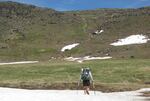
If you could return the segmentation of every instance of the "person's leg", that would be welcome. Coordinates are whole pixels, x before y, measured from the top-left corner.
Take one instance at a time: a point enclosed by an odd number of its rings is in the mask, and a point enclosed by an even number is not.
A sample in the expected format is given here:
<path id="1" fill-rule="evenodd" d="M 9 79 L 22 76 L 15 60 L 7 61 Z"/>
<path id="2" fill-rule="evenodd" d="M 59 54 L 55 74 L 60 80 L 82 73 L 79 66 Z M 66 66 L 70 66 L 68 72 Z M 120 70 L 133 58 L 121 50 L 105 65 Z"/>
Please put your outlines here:
<path id="1" fill-rule="evenodd" d="M 84 94 L 86 94 L 86 87 L 87 83 L 86 80 L 83 80 L 83 84 Z"/>
<path id="2" fill-rule="evenodd" d="M 86 89 L 86 94 L 90 95 L 89 94 L 89 86 L 87 86 Z"/>
<path id="3" fill-rule="evenodd" d="M 90 80 L 87 81 L 86 93 L 89 95 L 90 85 Z"/>
<path id="4" fill-rule="evenodd" d="M 84 94 L 88 94 L 89 96 L 89 87 L 88 86 L 84 86 Z"/>
<path id="5" fill-rule="evenodd" d="M 90 88 L 89 90 L 90 85 L 90 81 L 88 80 L 84 80 L 83 83 L 84 94 L 88 94 L 89 96 L 89 92 Z"/>
<path id="6" fill-rule="evenodd" d="M 84 94 L 86 94 L 86 86 L 83 87 L 84 91 Z"/>

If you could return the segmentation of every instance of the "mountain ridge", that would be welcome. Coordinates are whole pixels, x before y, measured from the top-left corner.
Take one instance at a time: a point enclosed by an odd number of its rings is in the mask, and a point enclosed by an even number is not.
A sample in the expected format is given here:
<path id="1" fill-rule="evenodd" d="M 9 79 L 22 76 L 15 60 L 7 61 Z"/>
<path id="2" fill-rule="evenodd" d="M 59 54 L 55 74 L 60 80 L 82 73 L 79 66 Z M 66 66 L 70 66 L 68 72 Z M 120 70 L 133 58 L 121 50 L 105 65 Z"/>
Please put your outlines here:
<path id="1" fill-rule="evenodd" d="M 103 9 L 80 11 L 64 11 L 62 12 L 51 9 L 38 7 L 30 5 L 23 4 L 12 2 L 0 2 L 0 55 L 1 57 L 0 61 L 30 60 L 33 59 L 43 60 L 47 60 L 53 57 L 60 58 L 72 56 L 84 56 L 88 55 L 93 56 L 104 56 L 108 54 L 114 58 L 150 58 L 150 52 L 149 54 L 150 47 L 149 42 L 145 44 L 139 45 L 134 45 L 124 46 L 118 47 L 110 46 L 110 42 L 111 43 L 118 39 L 126 37 L 130 35 L 137 34 L 142 34 L 146 35 L 150 38 L 150 28 L 149 30 L 150 22 L 150 7 L 144 7 L 136 9 Z M 74 43 L 81 43 L 78 47 L 73 49 L 69 51 L 63 52 L 60 51 L 63 46 Z M 94 33 L 98 30 L 104 30 L 104 32 L 99 35 Z"/>

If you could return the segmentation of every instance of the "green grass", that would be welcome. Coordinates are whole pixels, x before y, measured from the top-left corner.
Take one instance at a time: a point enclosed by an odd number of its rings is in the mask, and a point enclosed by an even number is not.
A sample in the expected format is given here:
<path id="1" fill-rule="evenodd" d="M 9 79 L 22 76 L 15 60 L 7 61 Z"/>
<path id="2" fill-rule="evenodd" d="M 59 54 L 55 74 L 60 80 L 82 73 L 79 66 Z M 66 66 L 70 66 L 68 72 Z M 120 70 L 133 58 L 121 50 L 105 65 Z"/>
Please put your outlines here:
<path id="1" fill-rule="evenodd" d="M 40 62 L 36 64 L 30 64 L 10 65 L 0 66 L 0 85 L 3 86 L 13 86 L 17 87 L 20 85 L 25 84 L 29 86 L 35 85 L 35 89 L 37 84 L 41 85 L 41 86 L 54 84 L 57 83 L 69 83 L 78 82 L 81 67 L 83 67 L 87 66 L 91 68 L 93 73 L 94 80 L 97 85 L 100 84 L 115 85 L 125 85 L 123 84 L 130 85 L 134 85 L 136 84 L 141 86 L 139 87 L 144 87 L 146 82 L 150 82 L 150 64 L 149 59 L 141 60 L 132 59 L 128 60 L 106 60 L 88 61 L 81 64 L 73 62 L 58 61 L 58 60 L 47 62 Z"/>
<path id="2" fill-rule="evenodd" d="M 0 2 L 1 15 L 0 18 L 0 62 L 12 61 L 33 60 L 46 61 L 53 57 L 61 59 L 68 56 L 72 56 L 76 57 L 89 55 L 92 56 L 106 56 L 106 54 L 110 54 L 113 59 L 119 59 L 117 60 L 93 61 L 85 62 L 82 64 L 60 61 L 42 62 L 35 64 L 13 65 L 0 66 L 0 86 L 13 86 L 17 87 L 25 84 L 30 86 L 38 84 L 43 86 L 45 85 L 50 85 L 54 82 L 64 83 L 68 83 L 77 82 L 79 77 L 80 68 L 84 66 L 88 66 L 92 68 L 94 79 L 96 84 L 102 84 L 104 83 L 112 85 L 121 84 L 134 84 L 145 85 L 145 83 L 149 82 L 150 74 L 150 65 L 149 61 L 150 57 L 150 42 L 144 44 L 138 45 L 134 45 L 122 46 L 118 47 L 110 46 L 110 42 L 111 43 L 118 39 L 127 37 L 127 36 L 135 34 L 142 34 L 146 35 L 150 38 L 149 29 L 150 23 L 149 8 L 137 9 L 101 9 L 84 11 L 80 11 L 60 12 L 50 9 L 37 8 L 29 5 L 9 2 Z M 60 51 L 62 47 L 74 43 L 80 43 L 80 45 L 69 51 L 63 52 Z M 92 35 L 92 33 L 101 28 L 105 31 L 99 35 Z M 127 60 L 118 60 L 120 59 L 129 59 Z"/>
<path id="3" fill-rule="evenodd" d="M 140 59 L 150 59 L 150 52 L 149 41 L 147 44 L 127 46 L 118 47 L 114 47 L 110 46 L 110 42 L 111 43 L 118 39 L 127 37 L 127 36 L 135 34 L 142 34 L 146 35 L 150 38 L 149 32 L 150 20 L 149 12 L 149 8 L 137 9 L 102 9 L 82 11 L 77 11 L 61 12 L 50 9 L 37 8 L 33 6 L 12 2 L 0 2 L 0 11 L 2 16 L 0 16 L 0 57 L 1 55 L 0 61 L 4 61 L 35 60 L 47 60 L 51 57 L 57 57 L 62 58 L 65 56 L 83 56 L 87 55 L 96 56 L 104 56 L 109 53 L 113 58 L 121 59 L 119 58 L 124 58 L 128 59 L 132 57 Z M 65 53 L 60 52 L 61 48 L 67 45 L 73 43 L 80 43 L 80 45 L 73 50 L 69 52 L 63 52 Z M 105 31 L 100 35 L 91 35 L 98 29 L 102 29 Z M 8 9 L 12 7 L 14 9 Z"/>

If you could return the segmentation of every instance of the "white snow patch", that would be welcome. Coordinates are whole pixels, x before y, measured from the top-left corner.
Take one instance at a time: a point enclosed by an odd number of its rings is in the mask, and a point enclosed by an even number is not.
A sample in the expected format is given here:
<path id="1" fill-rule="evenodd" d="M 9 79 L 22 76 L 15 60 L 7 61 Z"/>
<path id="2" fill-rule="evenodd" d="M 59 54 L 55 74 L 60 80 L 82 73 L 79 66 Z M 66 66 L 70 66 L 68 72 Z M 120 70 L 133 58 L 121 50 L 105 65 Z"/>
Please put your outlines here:
<path id="1" fill-rule="evenodd" d="M 67 50 L 70 50 L 75 47 L 79 45 L 79 43 L 73 43 L 75 44 L 68 45 L 62 48 L 61 51 L 63 52 Z"/>
<path id="2" fill-rule="evenodd" d="M 101 34 L 100 33 L 104 32 L 104 30 L 99 30 L 101 31 L 98 30 L 94 32 L 97 34 Z"/>
<path id="3" fill-rule="evenodd" d="M 17 64 L 23 64 L 36 63 L 40 61 L 21 61 L 19 62 L 12 62 L 4 63 L 0 63 L 0 65 L 4 65 Z"/>
<path id="4" fill-rule="evenodd" d="M 88 60 L 92 60 L 105 59 L 109 59 L 113 57 L 107 57 L 109 56 L 105 57 L 94 57 L 86 56 L 84 57 L 76 57 L 78 58 L 71 57 L 65 58 L 65 60 L 70 61 L 76 61 L 80 63 L 82 63 L 84 61 Z"/>
<path id="5" fill-rule="evenodd" d="M 137 92 L 150 92 L 150 88 L 142 88 L 144 89 L 137 90 Z"/>
<path id="6" fill-rule="evenodd" d="M 21 89 L 3 88 L 1 86 L 0 91 L 0 101 L 143 101 L 149 98 L 144 97 L 140 96 L 137 96 L 141 94 L 140 93 L 139 91 L 131 91 L 121 92 L 105 93 L 99 92 L 101 91 L 97 91 L 96 90 L 95 95 L 93 91 L 90 91 L 90 95 L 84 95 L 83 91 L 79 90 L 80 91 L 74 90 L 25 90 Z"/>
<path id="7" fill-rule="evenodd" d="M 132 35 L 123 39 L 120 39 L 116 42 L 110 44 L 110 45 L 117 46 L 127 45 L 136 44 L 140 44 L 147 43 L 150 39 L 148 39 L 148 37 L 144 35 Z"/>

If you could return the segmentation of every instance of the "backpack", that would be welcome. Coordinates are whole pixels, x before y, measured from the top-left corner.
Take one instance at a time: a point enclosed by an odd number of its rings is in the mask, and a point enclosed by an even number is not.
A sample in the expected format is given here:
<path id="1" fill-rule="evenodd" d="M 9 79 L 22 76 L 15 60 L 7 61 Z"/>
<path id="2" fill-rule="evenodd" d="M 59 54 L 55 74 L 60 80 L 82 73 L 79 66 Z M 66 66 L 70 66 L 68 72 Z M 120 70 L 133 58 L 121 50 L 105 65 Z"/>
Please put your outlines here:
<path id="1" fill-rule="evenodd" d="M 83 69 L 82 70 L 81 79 L 84 80 L 90 80 L 90 69 L 89 68 L 85 68 Z"/>

